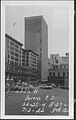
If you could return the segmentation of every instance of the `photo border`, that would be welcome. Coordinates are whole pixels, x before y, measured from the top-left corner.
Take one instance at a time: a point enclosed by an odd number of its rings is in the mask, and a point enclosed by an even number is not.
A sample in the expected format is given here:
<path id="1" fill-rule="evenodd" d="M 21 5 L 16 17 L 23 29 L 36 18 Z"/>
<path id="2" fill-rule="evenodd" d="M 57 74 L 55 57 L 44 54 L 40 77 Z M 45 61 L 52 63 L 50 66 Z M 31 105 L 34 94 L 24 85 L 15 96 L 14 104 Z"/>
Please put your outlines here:
<path id="1" fill-rule="evenodd" d="M 22 1 L 13 1 L 15 2 L 11 1 L 11 2 L 9 1 L 5 2 L 7 1 L 2 1 L 1 4 L 1 26 L 2 24 L 1 29 L 1 87 L 2 85 L 1 92 L 1 118 L 10 119 L 10 118 L 17 119 L 26 119 L 24 118 L 29 119 L 37 119 L 35 118 L 40 119 L 51 119 L 57 118 L 55 119 L 61 119 L 61 118 L 62 117 L 62 119 L 71 119 L 74 118 L 74 88 L 73 90 L 74 86 L 74 5 L 73 1 L 70 1 L 70 3 L 71 3 L 69 7 L 70 11 L 69 16 L 69 29 L 70 33 L 69 34 L 69 49 L 70 47 L 69 52 L 70 53 L 69 56 L 70 57 L 69 64 L 70 68 L 69 69 L 69 75 L 70 79 L 69 82 L 70 80 L 69 85 L 69 101 L 70 105 L 69 103 L 70 107 L 69 105 L 70 112 L 69 110 L 69 116 L 56 116 L 57 115 L 53 116 L 43 116 L 43 118 L 42 118 L 42 114 L 41 117 L 39 116 L 36 117 L 36 115 L 34 116 L 25 116 L 27 115 L 23 116 L 24 115 L 18 116 L 19 115 L 15 116 L 17 115 L 13 116 L 15 115 L 11 116 L 13 115 L 9 116 L 11 115 L 5 115 L 5 111 L 4 113 L 5 109 L 4 110 L 5 106 L 5 63 L 4 65 L 5 61 L 5 6 L 10 5 L 16 5 L 14 6 L 23 5 L 23 7 L 25 2 L 28 5 L 40 5 L 40 6 L 42 5 L 43 6 L 45 2 L 45 6 L 46 5 L 48 4 L 49 6 L 51 2 L 52 4 L 50 5 L 55 5 L 57 6 L 58 1 L 54 2 L 54 3 L 51 1 L 35 1 L 37 2 L 33 1 L 27 1 L 29 2 L 24 1 L 20 2 Z M 66 2 L 65 0 L 64 2 Z"/>

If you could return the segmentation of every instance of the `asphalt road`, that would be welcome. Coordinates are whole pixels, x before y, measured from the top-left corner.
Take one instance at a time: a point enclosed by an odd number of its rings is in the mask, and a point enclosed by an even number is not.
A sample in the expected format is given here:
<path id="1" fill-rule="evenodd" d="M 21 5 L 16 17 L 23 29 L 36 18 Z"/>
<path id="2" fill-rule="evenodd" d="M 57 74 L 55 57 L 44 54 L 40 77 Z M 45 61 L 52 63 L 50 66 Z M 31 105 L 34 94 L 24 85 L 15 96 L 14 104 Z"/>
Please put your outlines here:
<path id="1" fill-rule="evenodd" d="M 6 93 L 5 98 L 6 98 L 5 103 L 5 114 L 8 115 L 68 115 L 68 111 L 69 105 L 68 107 L 69 95 L 69 91 L 65 89 L 54 88 L 49 90 L 47 89 L 39 89 L 37 92 L 36 90 L 31 92 L 30 94 L 30 92 L 26 93 L 18 93 L 12 92 Z"/>

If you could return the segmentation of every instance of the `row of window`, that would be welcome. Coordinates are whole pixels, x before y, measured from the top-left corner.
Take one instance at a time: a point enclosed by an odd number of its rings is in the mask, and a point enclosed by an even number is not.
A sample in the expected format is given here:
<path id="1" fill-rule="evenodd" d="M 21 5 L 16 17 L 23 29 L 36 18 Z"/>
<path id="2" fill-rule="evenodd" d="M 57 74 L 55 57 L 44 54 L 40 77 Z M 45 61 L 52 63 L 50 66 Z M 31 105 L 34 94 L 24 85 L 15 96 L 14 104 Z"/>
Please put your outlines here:
<path id="1" fill-rule="evenodd" d="M 20 46 L 12 41 L 10 41 L 10 45 L 15 46 L 16 48 L 20 48 L 19 47 Z M 9 40 L 7 38 L 7 42 L 9 45 Z M 20 47 L 21 50 L 21 45 Z"/>
<path id="2" fill-rule="evenodd" d="M 20 52 L 17 48 L 15 48 L 15 52 L 16 52 L 21 54 L 21 50 Z M 14 47 L 10 46 L 10 50 L 14 51 Z M 7 48 L 9 48 L 9 45 L 7 45 Z"/>
<path id="3" fill-rule="evenodd" d="M 35 56 L 32 52 L 31 55 L 35 58 L 36 58 L 36 54 Z"/>
<path id="4" fill-rule="evenodd" d="M 8 64 L 9 63 L 13 65 L 21 65 L 21 63 L 16 62 L 8 60 Z"/>
<path id="5" fill-rule="evenodd" d="M 36 61 L 38 59 L 31 57 L 31 59 Z"/>
<path id="6" fill-rule="evenodd" d="M 16 55 L 14 56 L 18 57 L 22 58 L 20 57 L 22 56 L 17 53 L 12 52 L 14 51 L 10 51 L 11 56 L 12 55 Z M 9 51 L 8 52 L 9 54 Z"/>
<path id="7" fill-rule="evenodd" d="M 65 67 L 65 69 L 69 67 L 68 65 L 61 65 L 57 66 L 53 66 L 54 69 L 64 69 Z"/>
<path id="8" fill-rule="evenodd" d="M 32 63 L 37 64 L 37 62 L 35 61 L 31 61 Z"/>
<path id="9" fill-rule="evenodd" d="M 32 67 L 38 67 L 34 64 L 31 64 Z"/>
<path id="10" fill-rule="evenodd" d="M 16 58 L 13 56 L 9 57 L 11 56 L 8 54 L 8 58 L 12 58 L 10 59 L 21 62 L 21 59 Z"/>
<path id="11" fill-rule="evenodd" d="M 50 77 L 54 76 L 52 77 L 56 76 L 60 77 L 61 76 L 65 77 L 66 75 L 65 71 L 64 73 L 63 71 L 62 76 L 60 72 L 58 72 L 58 74 L 54 72 L 52 72 L 54 73 L 50 72 Z M 69 74 L 69 72 L 67 72 L 67 77 Z"/>

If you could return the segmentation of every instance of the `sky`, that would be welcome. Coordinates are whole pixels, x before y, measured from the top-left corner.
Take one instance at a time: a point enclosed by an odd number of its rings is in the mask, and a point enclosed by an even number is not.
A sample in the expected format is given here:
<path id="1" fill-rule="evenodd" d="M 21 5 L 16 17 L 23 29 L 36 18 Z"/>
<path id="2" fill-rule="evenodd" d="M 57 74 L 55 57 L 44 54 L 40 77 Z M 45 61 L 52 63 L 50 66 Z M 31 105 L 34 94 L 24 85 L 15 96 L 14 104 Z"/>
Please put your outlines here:
<path id="1" fill-rule="evenodd" d="M 5 26 L 6 24 L 5 28 L 5 32 L 16 39 L 20 42 L 24 44 L 24 19 L 25 17 L 36 16 L 42 15 L 44 18 L 48 26 L 48 56 L 49 58 L 50 54 L 55 54 L 60 53 L 58 54 L 63 55 L 67 52 L 69 52 L 69 10 L 67 5 L 60 6 L 62 5 L 60 4 L 56 6 L 52 5 L 41 5 L 43 6 L 37 5 L 26 5 L 26 4 L 23 6 L 17 6 L 19 5 L 11 6 L 6 6 L 5 13 Z M 17 23 L 14 25 L 12 24 Z"/>

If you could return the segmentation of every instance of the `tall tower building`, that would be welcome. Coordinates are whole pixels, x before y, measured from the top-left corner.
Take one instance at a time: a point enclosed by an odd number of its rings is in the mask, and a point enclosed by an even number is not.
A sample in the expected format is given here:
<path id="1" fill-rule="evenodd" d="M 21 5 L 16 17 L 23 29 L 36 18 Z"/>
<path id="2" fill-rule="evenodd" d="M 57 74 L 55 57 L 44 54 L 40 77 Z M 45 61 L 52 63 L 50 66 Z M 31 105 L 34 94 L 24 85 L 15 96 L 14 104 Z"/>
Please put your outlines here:
<path id="1" fill-rule="evenodd" d="M 25 49 L 27 50 L 31 50 L 37 53 L 38 55 L 38 79 L 45 80 L 47 80 L 48 72 L 48 28 L 47 24 L 44 19 L 43 16 L 34 16 L 32 17 L 26 17 L 25 20 L 25 35 L 24 33 L 25 37 Z"/>

